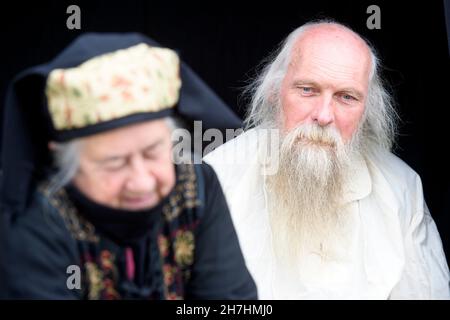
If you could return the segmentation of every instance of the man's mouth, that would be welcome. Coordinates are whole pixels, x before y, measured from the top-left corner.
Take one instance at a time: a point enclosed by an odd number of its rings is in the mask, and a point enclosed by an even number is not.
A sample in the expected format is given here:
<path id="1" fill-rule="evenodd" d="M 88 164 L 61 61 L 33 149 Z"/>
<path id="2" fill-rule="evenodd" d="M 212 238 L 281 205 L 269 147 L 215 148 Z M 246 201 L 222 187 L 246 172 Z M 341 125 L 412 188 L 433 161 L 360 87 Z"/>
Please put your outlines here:
<path id="1" fill-rule="evenodd" d="M 335 143 L 331 141 L 327 141 L 322 139 L 315 139 L 307 137 L 302 136 L 298 136 L 296 139 L 296 143 L 302 144 L 305 145 L 312 145 L 322 147 L 333 148 L 335 147 Z"/>

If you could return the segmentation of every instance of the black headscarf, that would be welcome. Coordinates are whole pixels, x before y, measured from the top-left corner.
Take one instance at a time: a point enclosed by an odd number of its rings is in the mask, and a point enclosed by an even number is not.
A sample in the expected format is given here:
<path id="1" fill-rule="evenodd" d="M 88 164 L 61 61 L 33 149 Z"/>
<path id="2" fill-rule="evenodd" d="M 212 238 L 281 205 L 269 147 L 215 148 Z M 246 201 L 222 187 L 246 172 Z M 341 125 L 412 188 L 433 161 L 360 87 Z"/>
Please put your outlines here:
<path id="1" fill-rule="evenodd" d="M 157 42 L 139 33 L 86 33 L 76 39 L 56 57 L 48 63 L 30 68 L 17 75 L 8 88 L 4 108 L 2 134 L 0 185 L 0 212 L 5 213 L 21 212 L 26 206 L 29 196 L 34 184 L 42 178 L 52 161 L 47 145 L 49 140 L 58 140 L 50 125 L 45 94 L 45 87 L 47 78 L 50 72 L 57 68 L 68 68 L 75 67 L 96 56 L 144 43 L 156 47 L 161 47 Z M 242 126 L 242 122 L 212 90 L 203 82 L 189 66 L 182 62 L 180 72 L 182 84 L 179 101 L 174 112 L 180 118 L 188 121 L 201 120 L 203 129 L 214 128 L 238 128 Z"/>

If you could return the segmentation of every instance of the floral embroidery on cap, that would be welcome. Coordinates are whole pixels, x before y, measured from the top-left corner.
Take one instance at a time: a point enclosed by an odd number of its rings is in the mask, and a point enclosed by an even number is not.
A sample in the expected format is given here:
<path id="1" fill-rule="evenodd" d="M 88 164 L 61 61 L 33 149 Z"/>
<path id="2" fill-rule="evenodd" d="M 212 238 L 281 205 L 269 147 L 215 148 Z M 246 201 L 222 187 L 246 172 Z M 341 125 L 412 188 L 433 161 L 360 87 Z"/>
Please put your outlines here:
<path id="1" fill-rule="evenodd" d="M 151 47 L 145 44 L 141 44 L 95 57 L 74 68 L 53 70 L 48 77 L 46 91 L 49 110 L 54 127 L 58 130 L 75 129 L 139 113 L 155 112 L 174 107 L 178 101 L 181 82 L 179 71 L 179 59 L 176 53 L 172 50 L 164 48 Z"/>

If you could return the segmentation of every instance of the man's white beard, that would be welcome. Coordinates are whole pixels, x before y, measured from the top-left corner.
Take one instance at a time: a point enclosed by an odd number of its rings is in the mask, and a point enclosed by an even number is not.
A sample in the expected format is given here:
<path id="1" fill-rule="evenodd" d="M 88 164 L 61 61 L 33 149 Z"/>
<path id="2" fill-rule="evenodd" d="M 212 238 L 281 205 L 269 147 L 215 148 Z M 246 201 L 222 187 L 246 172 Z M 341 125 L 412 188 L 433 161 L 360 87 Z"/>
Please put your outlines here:
<path id="1" fill-rule="evenodd" d="M 342 245 L 345 237 L 344 222 L 341 206 L 343 186 L 343 181 L 352 153 L 356 151 L 355 143 L 345 144 L 336 129 L 329 127 L 324 128 L 317 125 L 302 125 L 283 135 L 280 142 L 279 169 L 276 174 L 267 177 L 268 201 L 272 231 L 274 250 L 280 261 L 285 261 L 290 265 L 296 266 L 299 259 L 306 254 L 316 253 L 323 259 L 336 259 L 336 244 Z"/>

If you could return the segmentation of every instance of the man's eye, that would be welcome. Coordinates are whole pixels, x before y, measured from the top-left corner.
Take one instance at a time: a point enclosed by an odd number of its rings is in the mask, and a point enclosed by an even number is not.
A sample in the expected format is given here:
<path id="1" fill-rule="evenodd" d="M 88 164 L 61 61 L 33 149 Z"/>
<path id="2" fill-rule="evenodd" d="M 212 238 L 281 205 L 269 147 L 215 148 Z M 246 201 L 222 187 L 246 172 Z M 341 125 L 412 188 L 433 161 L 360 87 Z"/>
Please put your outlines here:
<path id="1" fill-rule="evenodd" d="M 344 100 L 349 101 L 356 101 L 357 99 L 351 95 L 347 94 L 343 94 L 342 97 Z"/>
<path id="2" fill-rule="evenodd" d="M 310 95 L 310 94 L 314 93 L 314 89 L 311 87 L 300 87 L 301 93 L 306 95 Z"/>

